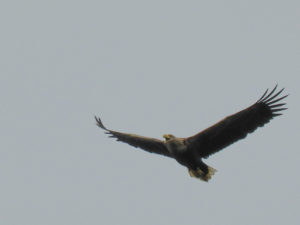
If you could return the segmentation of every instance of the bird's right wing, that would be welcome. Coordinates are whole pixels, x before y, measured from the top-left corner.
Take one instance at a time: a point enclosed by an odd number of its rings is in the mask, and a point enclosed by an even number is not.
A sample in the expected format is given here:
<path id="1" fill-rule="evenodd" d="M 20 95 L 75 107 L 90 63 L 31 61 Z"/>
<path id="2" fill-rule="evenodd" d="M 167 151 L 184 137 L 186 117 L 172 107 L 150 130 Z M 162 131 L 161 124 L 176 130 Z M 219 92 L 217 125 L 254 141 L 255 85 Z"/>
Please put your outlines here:
<path id="1" fill-rule="evenodd" d="M 137 147 L 149 152 L 159 154 L 170 157 L 172 157 L 166 147 L 162 141 L 158 139 L 145 137 L 133 134 L 119 132 L 107 129 L 103 124 L 100 119 L 95 116 L 96 121 L 98 126 L 106 131 L 106 133 L 111 135 L 108 137 L 116 138 L 118 142 L 119 141 L 124 142 L 132 146 Z"/>

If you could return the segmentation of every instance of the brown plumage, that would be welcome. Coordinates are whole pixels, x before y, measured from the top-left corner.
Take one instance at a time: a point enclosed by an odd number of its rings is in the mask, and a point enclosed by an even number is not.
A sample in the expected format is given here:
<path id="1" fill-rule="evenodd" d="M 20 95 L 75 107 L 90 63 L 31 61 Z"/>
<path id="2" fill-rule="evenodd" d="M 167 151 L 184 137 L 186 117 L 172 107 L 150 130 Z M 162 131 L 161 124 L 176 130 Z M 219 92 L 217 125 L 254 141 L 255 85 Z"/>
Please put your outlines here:
<path id="1" fill-rule="evenodd" d="M 287 97 L 289 95 L 279 96 L 283 91 L 285 89 L 282 89 L 276 93 L 277 84 L 269 94 L 267 89 L 262 97 L 255 103 L 249 107 L 239 112 L 227 117 L 214 125 L 188 138 L 178 138 L 170 134 L 163 135 L 165 142 L 158 139 L 145 137 L 133 134 L 123 133 L 107 129 L 102 123 L 100 118 L 95 117 L 98 126 L 105 130 L 107 134 L 116 139 L 129 144 L 135 147 L 141 148 L 149 152 L 164 155 L 175 159 L 181 164 L 187 167 L 190 175 L 205 181 L 209 180 L 216 170 L 202 162 L 202 158 L 206 158 L 235 142 L 246 137 L 250 133 L 263 126 L 275 117 L 281 115 L 280 111 L 287 109 L 282 107 L 286 103 L 277 103 L 281 100 Z"/>

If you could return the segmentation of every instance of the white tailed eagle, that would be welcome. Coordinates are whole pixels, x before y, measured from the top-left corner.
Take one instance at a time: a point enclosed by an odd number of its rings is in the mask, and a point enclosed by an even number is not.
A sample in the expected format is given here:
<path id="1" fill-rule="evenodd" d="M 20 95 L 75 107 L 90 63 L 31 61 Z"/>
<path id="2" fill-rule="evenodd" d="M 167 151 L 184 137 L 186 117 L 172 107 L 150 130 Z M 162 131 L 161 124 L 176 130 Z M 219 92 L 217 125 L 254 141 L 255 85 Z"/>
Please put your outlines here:
<path id="1" fill-rule="evenodd" d="M 269 94 L 267 89 L 260 99 L 255 103 L 249 107 L 237 113 L 227 117 L 214 125 L 190 137 L 184 138 L 178 138 L 171 134 L 166 134 L 162 136 L 166 139 L 162 141 L 158 139 L 145 137 L 133 134 L 117 132 L 106 128 L 101 121 L 100 118 L 95 117 L 98 126 L 103 129 L 112 137 L 117 139 L 117 141 L 121 141 L 149 152 L 159 154 L 173 158 L 179 163 L 187 167 L 189 172 L 190 176 L 200 179 L 207 182 L 215 172 L 215 169 L 205 164 L 202 160 L 202 158 L 207 158 L 211 155 L 219 151 L 237 141 L 244 138 L 258 128 L 263 126 L 275 117 L 281 115 L 280 111 L 287 109 L 282 107 L 286 103 L 279 103 L 279 101 L 287 97 L 289 95 L 279 96 L 284 89 L 282 89 L 276 93 L 275 92 L 277 85 Z"/>

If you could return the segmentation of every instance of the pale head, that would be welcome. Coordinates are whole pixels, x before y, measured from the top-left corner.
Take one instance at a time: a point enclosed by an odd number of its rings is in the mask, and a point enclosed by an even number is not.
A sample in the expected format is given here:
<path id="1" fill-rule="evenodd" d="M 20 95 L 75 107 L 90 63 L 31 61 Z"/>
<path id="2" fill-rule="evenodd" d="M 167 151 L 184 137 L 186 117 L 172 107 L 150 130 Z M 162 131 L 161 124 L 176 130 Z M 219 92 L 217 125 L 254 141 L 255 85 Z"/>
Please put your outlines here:
<path id="1" fill-rule="evenodd" d="M 170 141 L 168 140 L 175 138 L 175 136 L 171 134 L 164 134 L 163 137 L 164 139 L 165 137 L 166 141 Z"/>

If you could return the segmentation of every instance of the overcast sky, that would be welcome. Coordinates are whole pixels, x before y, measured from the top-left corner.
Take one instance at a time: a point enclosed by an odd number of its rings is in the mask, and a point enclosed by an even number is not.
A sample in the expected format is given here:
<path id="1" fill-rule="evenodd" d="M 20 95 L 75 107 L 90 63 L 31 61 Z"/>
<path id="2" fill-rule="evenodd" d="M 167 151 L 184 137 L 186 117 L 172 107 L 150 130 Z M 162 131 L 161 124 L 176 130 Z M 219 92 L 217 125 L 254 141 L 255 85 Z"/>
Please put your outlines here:
<path id="1" fill-rule="evenodd" d="M 11 225 L 120 225 L 163 225 L 167 224 L 248 225 L 298 225 L 300 202 L 299 160 L 300 70 L 300 2 L 296 0 L 231 0 L 197 1 L 159 0 L 143 1 L 139 0 L 81 1 L 19 1 L 3 1 L 0 5 L 1 40 L 0 45 L 1 140 L 0 149 L 0 224 Z M 278 83 L 290 96 L 286 99 L 289 109 L 264 127 L 204 162 L 219 170 L 208 183 L 191 178 L 186 169 L 173 160 L 162 156 L 151 154 L 108 138 L 95 124 L 94 115 L 100 116 L 108 128 L 162 139 L 163 133 L 171 133 L 180 137 L 187 137 L 252 104 L 262 95 L 266 88 L 272 88 Z"/>

